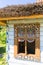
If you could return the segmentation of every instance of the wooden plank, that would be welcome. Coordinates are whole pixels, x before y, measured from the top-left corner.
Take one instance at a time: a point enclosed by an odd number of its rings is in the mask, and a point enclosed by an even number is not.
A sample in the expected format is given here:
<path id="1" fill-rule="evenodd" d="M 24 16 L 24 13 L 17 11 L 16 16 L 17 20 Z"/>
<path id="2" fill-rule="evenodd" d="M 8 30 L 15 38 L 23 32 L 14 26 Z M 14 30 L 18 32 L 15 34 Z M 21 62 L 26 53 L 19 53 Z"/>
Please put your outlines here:
<path id="1" fill-rule="evenodd" d="M 26 16 L 14 17 L 10 17 L 4 18 L 0 18 L 0 20 L 15 20 L 20 19 L 18 20 L 23 19 L 30 19 L 39 18 L 43 18 L 43 15 L 39 14 L 40 15 L 34 15 Z"/>
<path id="2" fill-rule="evenodd" d="M 4 22 L 0 21 L 0 25 L 5 26 L 7 24 Z"/>
<path id="3" fill-rule="evenodd" d="M 38 18 L 40 19 L 29 19 L 17 20 L 12 20 L 8 21 L 8 24 L 11 25 L 11 24 L 13 25 L 16 24 L 14 25 L 19 24 L 27 24 L 32 23 L 30 24 L 35 23 L 41 23 L 42 25 L 43 21 L 43 17 L 42 19 Z"/>

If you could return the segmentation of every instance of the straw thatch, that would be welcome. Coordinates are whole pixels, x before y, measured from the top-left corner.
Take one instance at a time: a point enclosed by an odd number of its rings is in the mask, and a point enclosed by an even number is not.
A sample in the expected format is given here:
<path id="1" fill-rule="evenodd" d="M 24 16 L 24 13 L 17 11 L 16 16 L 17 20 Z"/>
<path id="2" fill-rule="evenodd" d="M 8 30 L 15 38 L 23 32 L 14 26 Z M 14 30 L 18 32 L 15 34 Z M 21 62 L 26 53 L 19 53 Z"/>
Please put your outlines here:
<path id="1" fill-rule="evenodd" d="M 0 17 L 16 17 L 23 16 L 27 16 L 35 14 L 43 14 L 43 2 L 42 4 L 38 3 L 40 4 L 34 3 L 36 4 L 32 4 L 22 5 L 16 5 L 8 6 L 4 8 L 1 8 L 0 11 Z"/>

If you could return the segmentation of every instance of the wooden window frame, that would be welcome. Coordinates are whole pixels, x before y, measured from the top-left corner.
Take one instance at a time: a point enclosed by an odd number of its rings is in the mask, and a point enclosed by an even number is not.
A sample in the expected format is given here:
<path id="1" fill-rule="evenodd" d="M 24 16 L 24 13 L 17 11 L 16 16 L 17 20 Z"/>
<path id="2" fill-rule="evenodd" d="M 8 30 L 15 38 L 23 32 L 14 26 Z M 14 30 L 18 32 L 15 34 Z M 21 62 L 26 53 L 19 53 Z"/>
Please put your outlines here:
<path id="1" fill-rule="evenodd" d="M 29 24 L 18 24 L 18 25 L 20 25 L 20 26 L 23 25 L 25 29 L 25 34 L 24 37 L 22 37 L 22 39 L 24 39 L 25 40 L 25 53 L 20 53 L 20 54 L 18 54 L 18 39 L 19 38 L 17 34 L 18 34 L 17 29 L 16 29 L 16 34 L 17 36 L 14 38 L 14 56 L 17 57 L 18 55 L 22 55 L 22 56 L 29 56 L 29 57 L 37 58 L 38 60 L 40 60 L 40 24 L 39 23 L 35 23 L 36 26 L 37 27 L 37 24 L 39 26 L 39 29 L 38 29 L 39 32 L 38 34 L 39 34 L 39 37 L 36 36 L 36 34 L 34 39 L 37 40 L 35 41 L 35 54 L 33 55 L 33 54 L 27 54 L 27 51 L 26 50 L 28 50 L 26 49 L 27 48 L 27 43 L 26 41 L 28 38 L 26 37 L 27 36 L 26 34 L 27 34 L 27 31 L 25 25 L 28 26 Z M 15 27 L 18 28 L 16 27 L 17 26 L 17 24 L 16 25 L 14 25 L 14 29 L 15 29 Z M 31 23 L 31 25 L 34 24 L 34 23 Z M 37 42 L 39 42 L 37 43 Z M 37 47 L 39 47 L 37 48 Z M 20 37 L 21 38 L 21 37 Z M 38 52 L 38 53 L 37 53 Z"/>

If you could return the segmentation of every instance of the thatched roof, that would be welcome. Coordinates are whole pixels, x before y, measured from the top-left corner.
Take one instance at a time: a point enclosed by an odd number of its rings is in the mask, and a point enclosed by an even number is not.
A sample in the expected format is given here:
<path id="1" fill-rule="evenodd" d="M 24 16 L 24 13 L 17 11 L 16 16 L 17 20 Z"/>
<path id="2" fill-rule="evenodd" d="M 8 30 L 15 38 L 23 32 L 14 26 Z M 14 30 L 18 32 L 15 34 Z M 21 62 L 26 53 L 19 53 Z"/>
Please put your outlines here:
<path id="1" fill-rule="evenodd" d="M 12 6 L 14 5 L 3 8 L 0 9 L 0 17 L 16 17 L 23 16 L 27 16 L 35 14 L 43 14 L 43 2 L 42 4 L 38 4 L 34 3 L 36 4 L 32 4 L 22 5 L 16 5 Z"/>

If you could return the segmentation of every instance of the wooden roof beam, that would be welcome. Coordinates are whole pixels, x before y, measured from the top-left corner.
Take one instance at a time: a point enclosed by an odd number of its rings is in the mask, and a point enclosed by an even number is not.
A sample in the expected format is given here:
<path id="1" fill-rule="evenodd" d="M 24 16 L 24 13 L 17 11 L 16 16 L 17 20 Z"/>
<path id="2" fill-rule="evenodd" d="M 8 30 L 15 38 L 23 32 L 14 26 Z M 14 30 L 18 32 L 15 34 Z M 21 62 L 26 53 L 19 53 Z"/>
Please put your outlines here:
<path id="1" fill-rule="evenodd" d="M 4 21 L 0 21 L 0 26 L 6 26 L 6 22 Z"/>
<path id="2" fill-rule="evenodd" d="M 0 18 L 0 21 L 4 21 L 5 19 L 5 21 L 10 20 L 14 20 L 25 19 L 30 19 L 39 18 L 43 18 L 43 15 L 32 15 L 30 16 L 26 16 L 14 17 L 10 17 L 4 18 Z"/>

